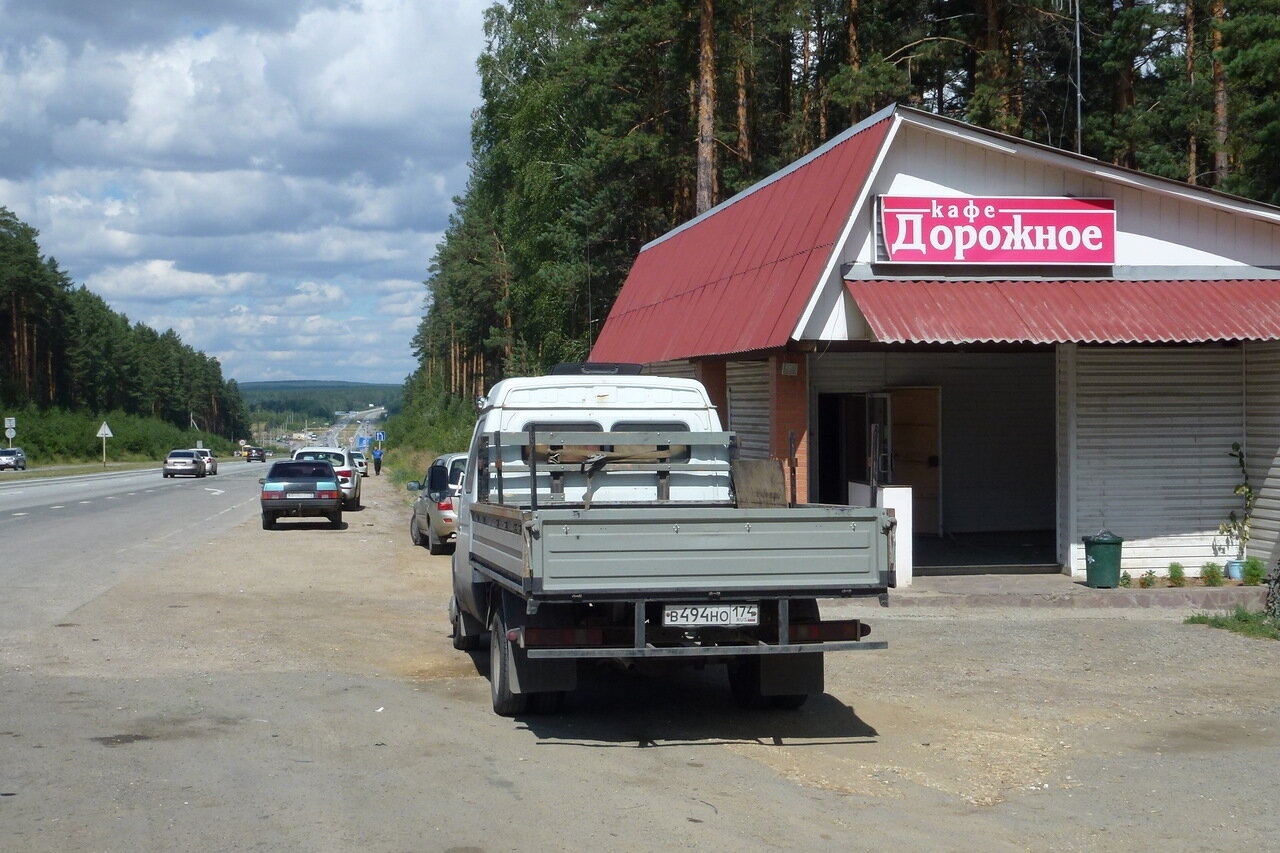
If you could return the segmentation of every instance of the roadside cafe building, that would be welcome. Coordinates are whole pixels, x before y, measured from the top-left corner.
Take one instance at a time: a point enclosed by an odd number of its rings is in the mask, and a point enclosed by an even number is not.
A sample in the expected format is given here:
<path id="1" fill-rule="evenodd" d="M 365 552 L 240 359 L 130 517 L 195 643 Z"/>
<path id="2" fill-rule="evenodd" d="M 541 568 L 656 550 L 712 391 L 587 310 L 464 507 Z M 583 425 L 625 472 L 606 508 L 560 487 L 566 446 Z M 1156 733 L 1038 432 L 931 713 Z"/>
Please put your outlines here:
<path id="1" fill-rule="evenodd" d="M 1180 562 L 1192 577 L 1206 564 L 1237 556 L 1218 528 L 1241 505 L 1239 445 L 1256 499 L 1247 553 L 1275 566 L 1280 546 L 1280 209 L 1115 166 L 907 108 L 892 106 L 791 165 L 642 248 L 595 345 L 591 360 L 644 363 L 651 373 L 696 377 L 706 385 L 745 458 L 778 458 L 793 465 L 798 500 L 893 506 L 898 514 L 898 583 L 909 584 L 913 574 L 1015 571 L 1086 574 L 1083 538 L 1108 529 L 1123 539 L 1121 568 L 1133 577 Z"/>

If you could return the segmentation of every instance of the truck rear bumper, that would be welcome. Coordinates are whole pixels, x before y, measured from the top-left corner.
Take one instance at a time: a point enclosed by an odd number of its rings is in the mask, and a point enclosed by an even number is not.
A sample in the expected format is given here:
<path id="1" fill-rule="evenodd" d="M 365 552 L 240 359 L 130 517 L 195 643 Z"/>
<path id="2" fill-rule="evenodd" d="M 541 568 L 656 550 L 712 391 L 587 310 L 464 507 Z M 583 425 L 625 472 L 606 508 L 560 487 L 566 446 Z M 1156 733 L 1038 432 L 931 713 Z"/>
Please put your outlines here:
<path id="1" fill-rule="evenodd" d="M 888 649 L 888 641 L 834 641 L 825 643 L 745 646 L 698 646 L 664 647 L 647 646 L 642 648 L 626 647 L 591 648 L 525 648 L 528 658 L 621 659 L 652 658 L 702 658 L 708 661 L 751 656 L 822 653 L 835 651 L 874 650 Z"/>

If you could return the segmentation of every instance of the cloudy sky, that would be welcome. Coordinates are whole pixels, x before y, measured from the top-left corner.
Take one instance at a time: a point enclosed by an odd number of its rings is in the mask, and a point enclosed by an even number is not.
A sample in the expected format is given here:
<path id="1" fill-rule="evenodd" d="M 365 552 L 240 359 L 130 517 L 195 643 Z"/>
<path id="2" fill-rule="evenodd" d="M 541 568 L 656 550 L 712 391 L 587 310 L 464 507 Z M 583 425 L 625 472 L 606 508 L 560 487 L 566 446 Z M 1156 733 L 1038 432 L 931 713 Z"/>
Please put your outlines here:
<path id="1" fill-rule="evenodd" d="M 468 175 L 470 113 L 479 102 L 475 62 L 483 44 L 482 11 L 492 0 L 0 0 L 0 204 L 40 231 L 39 245 L 73 277 L 133 320 L 178 332 L 184 342 L 221 360 L 224 376 L 238 380 L 321 379 L 398 383 L 416 367 L 409 344 L 424 310 L 426 269 Z"/>

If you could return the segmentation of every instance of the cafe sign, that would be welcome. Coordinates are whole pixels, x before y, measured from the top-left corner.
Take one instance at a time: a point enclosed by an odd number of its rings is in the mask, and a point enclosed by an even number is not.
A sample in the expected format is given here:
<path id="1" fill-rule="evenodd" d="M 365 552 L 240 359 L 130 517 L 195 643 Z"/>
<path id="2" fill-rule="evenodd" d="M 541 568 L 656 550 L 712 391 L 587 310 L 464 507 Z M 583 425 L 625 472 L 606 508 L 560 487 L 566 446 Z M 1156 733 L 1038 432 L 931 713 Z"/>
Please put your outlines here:
<path id="1" fill-rule="evenodd" d="M 965 265 L 1113 265 L 1115 261 L 1115 212 L 1113 200 L 1058 197 L 963 197 L 879 196 L 878 200 L 881 247 L 879 261 L 891 263 Z"/>

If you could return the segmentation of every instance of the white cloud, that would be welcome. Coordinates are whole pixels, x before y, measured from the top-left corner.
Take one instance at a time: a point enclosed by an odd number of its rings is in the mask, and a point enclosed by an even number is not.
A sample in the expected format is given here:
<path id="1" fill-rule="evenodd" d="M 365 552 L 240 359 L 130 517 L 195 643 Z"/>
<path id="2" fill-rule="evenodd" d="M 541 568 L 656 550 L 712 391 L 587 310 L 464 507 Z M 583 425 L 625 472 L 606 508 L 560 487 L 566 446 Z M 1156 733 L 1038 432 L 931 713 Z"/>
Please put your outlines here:
<path id="1" fill-rule="evenodd" d="M 409 346 L 423 309 L 422 279 L 468 173 L 470 113 L 479 101 L 474 64 L 483 42 L 481 13 L 488 0 L 422 3 L 415 0 L 224 0 L 213 5 L 199 0 L 44 0 L 40 4 L 0 2 L 0 203 L 40 230 L 41 248 L 71 274 L 135 320 L 178 331 L 185 341 L 219 358 L 228 377 L 356 379 L 397 382 L 413 369 Z M 327 335 L 328 357 L 318 361 L 313 354 Z"/>
<path id="2" fill-rule="evenodd" d="M 85 281 L 86 286 L 109 301 L 146 302 L 164 302 L 238 293 L 253 285 L 258 276 L 242 273 L 220 276 L 180 270 L 173 261 L 154 259 L 123 267 L 108 268 Z"/>

